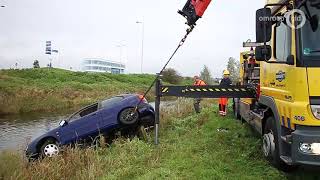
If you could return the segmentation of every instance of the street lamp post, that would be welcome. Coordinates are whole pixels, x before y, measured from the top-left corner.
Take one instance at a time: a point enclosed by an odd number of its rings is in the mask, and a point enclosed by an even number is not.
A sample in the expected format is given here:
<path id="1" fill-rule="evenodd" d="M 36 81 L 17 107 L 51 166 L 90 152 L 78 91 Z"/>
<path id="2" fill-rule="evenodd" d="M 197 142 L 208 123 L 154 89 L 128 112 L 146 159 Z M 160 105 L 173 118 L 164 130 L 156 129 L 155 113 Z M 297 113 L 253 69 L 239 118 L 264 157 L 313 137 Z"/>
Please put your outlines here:
<path id="1" fill-rule="evenodd" d="M 140 21 L 135 22 L 138 24 L 141 24 L 142 26 L 142 40 L 141 47 L 142 45 L 141 50 L 141 75 L 143 72 L 143 62 L 144 58 L 143 60 L 144 56 L 144 22 Z"/>
<path id="2" fill-rule="evenodd" d="M 115 47 L 117 47 L 120 49 L 119 54 L 120 52 L 119 56 L 119 60 L 121 64 L 122 62 L 122 57 L 123 47 L 127 47 L 126 44 L 120 44 Z"/>

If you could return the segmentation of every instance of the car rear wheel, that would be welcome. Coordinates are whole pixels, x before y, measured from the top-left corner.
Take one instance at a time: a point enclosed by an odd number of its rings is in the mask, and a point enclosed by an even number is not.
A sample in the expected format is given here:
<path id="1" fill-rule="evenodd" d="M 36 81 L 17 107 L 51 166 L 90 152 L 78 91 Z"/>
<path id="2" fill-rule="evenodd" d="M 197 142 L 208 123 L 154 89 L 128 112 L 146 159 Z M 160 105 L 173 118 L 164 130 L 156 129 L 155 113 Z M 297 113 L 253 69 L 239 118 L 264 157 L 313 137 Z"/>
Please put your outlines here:
<path id="1" fill-rule="evenodd" d="M 58 144 L 55 140 L 51 139 L 50 139 L 46 141 L 45 142 L 41 147 L 40 152 L 40 153 L 43 158 L 46 157 L 52 157 L 58 155 L 60 151 L 60 148 Z"/>
<path id="2" fill-rule="evenodd" d="M 136 112 L 134 108 L 127 108 L 123 110 L 122 110 L 119 115 L 119 117 L 118 117 L 121 124 L 128 125 L 132 125 L 136 123 L 137 123 L 138 119 L 139 119 L 139 115 L 137 111 Z"/>

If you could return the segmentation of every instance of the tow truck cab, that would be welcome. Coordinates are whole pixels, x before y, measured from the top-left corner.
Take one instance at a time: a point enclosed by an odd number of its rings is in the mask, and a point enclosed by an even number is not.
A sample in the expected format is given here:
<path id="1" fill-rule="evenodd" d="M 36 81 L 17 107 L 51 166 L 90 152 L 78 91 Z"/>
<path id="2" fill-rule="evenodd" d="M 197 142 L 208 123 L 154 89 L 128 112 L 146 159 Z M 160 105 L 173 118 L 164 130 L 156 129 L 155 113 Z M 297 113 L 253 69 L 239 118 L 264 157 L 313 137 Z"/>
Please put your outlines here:
<path id="1" fill-rule="evenodd" d="M 255 48 L 255 60 L 259 62 L 252 68 L 248 68 L 247 64 L 252 57 L 250 52 L 243 52 L 240 56 L 242 68 L 241 72 L 242 84 L 252 84 L 258 91 L 258 96 L 254 99 L 241 99 L 235 100 L 235 110 L 239 115 L 256 129 L 263 137 L 263 152 L 267 159 L 278 168 L 287 168 L 293 165 L 307 164 L 310 165 L 320 165 L 320 54 L 320 2 L 313 0 L 299 1 L 301 0 L 274 0 L 268 1 L 264 9 L 257 10 L 257 42 L 261 45 Z M 249 73 L 252 78 L 247 78 Z"/>

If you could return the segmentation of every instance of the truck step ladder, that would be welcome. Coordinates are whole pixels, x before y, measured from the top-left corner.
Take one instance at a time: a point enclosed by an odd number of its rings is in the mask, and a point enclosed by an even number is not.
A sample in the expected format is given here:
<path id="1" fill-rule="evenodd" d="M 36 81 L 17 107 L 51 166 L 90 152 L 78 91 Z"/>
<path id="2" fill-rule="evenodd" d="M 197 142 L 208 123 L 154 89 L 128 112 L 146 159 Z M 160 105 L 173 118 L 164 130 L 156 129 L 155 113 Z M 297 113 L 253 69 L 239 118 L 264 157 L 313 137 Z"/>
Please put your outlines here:
<path id="1" fill-rule="evenodd" d="M 280 159 L 284 161 L 285 163 L 289 165 L 293 165 L 293 161 L 292 161 L 291 157 L 285 156 L 280 156 Z"/>
<path id="2" fill-rule="evenodd" d="M 292 144 L 292 135 L 287 135 L 285 136 L 281 136 L 282 141 L 286 142 L 288 144 Z"/>

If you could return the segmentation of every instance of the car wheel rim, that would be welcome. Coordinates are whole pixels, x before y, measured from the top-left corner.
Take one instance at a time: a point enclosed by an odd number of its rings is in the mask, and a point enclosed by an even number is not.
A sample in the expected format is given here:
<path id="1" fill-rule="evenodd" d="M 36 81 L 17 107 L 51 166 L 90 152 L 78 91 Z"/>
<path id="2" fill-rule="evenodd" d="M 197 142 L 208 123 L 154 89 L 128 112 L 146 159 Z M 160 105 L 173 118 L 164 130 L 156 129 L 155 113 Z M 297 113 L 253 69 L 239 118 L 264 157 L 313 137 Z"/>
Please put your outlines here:
<path id="1" fill-rule="evenodd" d="M 50 157 L 52 157 L 58 154 L 59 152 L 59 147 L 55 144 L 49 144 L 45 146 L 43 151 L 44 151 L 45 156 Z"/>
<path id="2" fill-rule="evenodd" d="M 133 112 L 134 111 L 130 109 L 125 112 L 124 113 L 123 120 L 127 122 L 131 122 L 135 120 L 137 117 L 137 113 Z"/>

